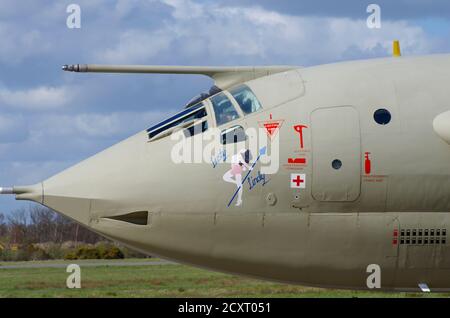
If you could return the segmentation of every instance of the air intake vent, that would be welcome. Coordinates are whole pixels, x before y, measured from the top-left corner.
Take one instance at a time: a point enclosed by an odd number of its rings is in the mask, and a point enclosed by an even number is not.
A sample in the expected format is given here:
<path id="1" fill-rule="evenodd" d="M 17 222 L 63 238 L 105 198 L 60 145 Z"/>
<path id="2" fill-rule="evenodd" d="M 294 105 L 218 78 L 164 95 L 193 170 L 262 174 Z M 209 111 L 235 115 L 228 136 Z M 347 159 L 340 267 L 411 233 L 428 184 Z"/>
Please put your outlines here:
<path id="1" fill-rule="evenodd" d="M 118 215 L 109 217 L 105 217 L 105 218 L 112 219 L 129 223 L 139 225 L 147 225 L 148 223 L 148 211 L 136 211 L 138 212 L 134 212 L 122 215 Z"/>
<path id="2" fill-rule="evenodd" d="M 400 234 L 400 245 L 445 245 L 447 242 L 447 228 L 414 228 L 412 229 L 401 229 Z"/>

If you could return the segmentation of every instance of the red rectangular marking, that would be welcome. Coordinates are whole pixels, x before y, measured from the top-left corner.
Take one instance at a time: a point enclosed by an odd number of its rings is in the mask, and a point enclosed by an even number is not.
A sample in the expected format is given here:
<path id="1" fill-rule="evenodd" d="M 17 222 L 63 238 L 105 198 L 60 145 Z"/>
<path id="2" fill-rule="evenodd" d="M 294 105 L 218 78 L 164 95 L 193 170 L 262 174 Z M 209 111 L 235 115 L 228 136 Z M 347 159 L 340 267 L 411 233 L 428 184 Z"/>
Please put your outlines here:
<path id="1" fill-rule="evenodd" d="M 306 164 L 306 158 L 288 158 L 288 163 L 291 164 Z"/>

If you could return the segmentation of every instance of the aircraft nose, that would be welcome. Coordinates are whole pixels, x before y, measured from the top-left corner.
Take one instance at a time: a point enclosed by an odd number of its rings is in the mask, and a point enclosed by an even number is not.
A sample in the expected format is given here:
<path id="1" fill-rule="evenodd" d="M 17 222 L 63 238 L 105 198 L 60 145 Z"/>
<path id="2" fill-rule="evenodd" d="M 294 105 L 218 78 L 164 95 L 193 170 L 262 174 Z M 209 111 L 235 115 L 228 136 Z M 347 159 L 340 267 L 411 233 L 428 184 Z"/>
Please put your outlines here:
<path id="1" fill-rule="evenodd" d="M 29 187 L 22 187 L 22 192 L 16 191 L 16 200 L 31 200 L 42 204 L 79 222 L 87 225 L 91 222 L 93 209 L 102 207 L 106 209 L 111 207 L 120 208 L 120 204 L 128 205 L 135 200 L 133 193 L 142 198 L 139 185 L 143 174 L 140 169 L 144 156 L 143 152 L 147 135 L 143 132 L 127 139 L 69 168 L 37 185 Z M 134 185 L 131 191 L 130 184 Z"/>

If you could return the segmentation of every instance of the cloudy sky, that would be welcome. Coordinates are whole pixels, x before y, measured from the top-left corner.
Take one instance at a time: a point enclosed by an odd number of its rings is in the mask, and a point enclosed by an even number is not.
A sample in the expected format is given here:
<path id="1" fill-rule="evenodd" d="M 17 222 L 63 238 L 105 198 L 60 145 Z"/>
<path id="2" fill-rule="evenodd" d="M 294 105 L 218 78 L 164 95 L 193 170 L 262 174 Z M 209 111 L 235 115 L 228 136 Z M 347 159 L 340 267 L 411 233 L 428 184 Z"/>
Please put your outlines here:
<path id="1" fill-rule="evenodd" d="M 355 59 L 382 57 L 390 54 L 392 39 L 400 39 L 404 55 L 418 55 L 450 52 L 450 0 L 325 1 L 225 0 L 220 1 L 170 0 L 76 0 L 67 1 L 0 0 L 0 185 L 20 185 L 36 183 L 73 164 L 149 126 L 156 121 L 180 109 L 190 98 L 209 87 L 211 83 L 207 78 L 192 76 L 87 74 L 64 73 L 60 69 L 61 64 L 84 63 L 105 63 L 189 65 L 252 65 L 289 64 L 306 66 Z M 381 29 L 370 29 L 366 27 L 367 7 L 372 2 L 381 6 Z M 75 3 L 81 7 L 81 29 L 67 29 L 67 5 Z M 0 212 L 6 213 L 24 205 L 9 198 L 0 198 Z"/>

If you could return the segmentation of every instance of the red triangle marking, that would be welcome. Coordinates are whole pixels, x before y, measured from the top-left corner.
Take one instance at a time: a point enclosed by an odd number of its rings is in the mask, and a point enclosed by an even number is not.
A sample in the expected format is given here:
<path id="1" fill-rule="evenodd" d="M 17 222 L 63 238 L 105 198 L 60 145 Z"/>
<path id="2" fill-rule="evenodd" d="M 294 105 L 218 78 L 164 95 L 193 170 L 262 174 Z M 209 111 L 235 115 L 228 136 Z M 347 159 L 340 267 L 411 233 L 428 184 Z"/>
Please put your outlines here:
<path id="1" fill-rule="evenodd" d="M 279 129 L 284 121 L 285 120 L 273 120 L 269 121 L 260 123 L 264 127 L 266 131 L 268 136 L 272 139 L 277 133 Z"/>

